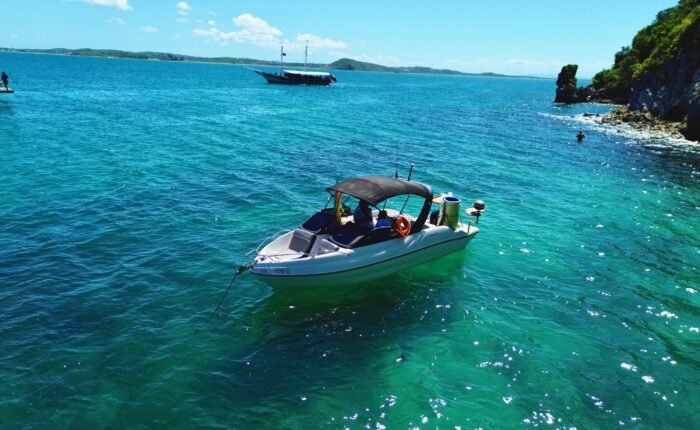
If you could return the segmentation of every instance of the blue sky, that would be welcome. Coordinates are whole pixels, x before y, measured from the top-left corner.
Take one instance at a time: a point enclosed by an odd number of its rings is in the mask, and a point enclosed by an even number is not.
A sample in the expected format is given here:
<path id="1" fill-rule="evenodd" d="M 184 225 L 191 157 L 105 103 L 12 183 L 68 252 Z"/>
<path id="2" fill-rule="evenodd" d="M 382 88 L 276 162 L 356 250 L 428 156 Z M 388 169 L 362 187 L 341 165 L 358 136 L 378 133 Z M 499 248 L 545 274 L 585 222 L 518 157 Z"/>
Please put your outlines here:
<path id="1" fill-rule="evenodd" d="M 280 44 L 284 44 L 290 61 L 303 61 L 303 42 L 309 40 L 310 62 L 329 62 L 345 57 L 388 65 L 417 65 L 476 72 L 554 76 L 566 62 L 579 64 L 579 77 L 589 77 L 611 64 L 616 51 L 629 44 L 638 30 L 652 22 L 658 11 L 676 5 L 677 0 L 590 0 L 583 2 L 560 0 L 493 0 L 487 1 L 457 0 L 428 1 L 410 0 L 397 1 L 237 0 L 2 0 L 0 19 L 0 46 L 20 48 L 105 48 L 135 51 L 160 51 L 202 56 L 227 56 L 277 60 Z"/>

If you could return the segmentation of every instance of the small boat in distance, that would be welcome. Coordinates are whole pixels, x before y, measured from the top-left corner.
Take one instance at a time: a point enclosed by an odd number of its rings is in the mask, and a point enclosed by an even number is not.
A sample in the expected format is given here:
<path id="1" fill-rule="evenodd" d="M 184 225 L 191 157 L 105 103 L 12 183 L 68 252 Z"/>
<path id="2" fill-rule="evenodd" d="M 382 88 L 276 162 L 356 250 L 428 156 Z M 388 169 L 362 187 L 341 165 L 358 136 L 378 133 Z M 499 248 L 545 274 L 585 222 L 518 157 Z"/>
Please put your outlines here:
<path id="1" fill-rule="evenodd" d="M 5 71 L 1 71 L 1 82 L 0 93 L 5 93 L 9 94 L 14 93 L 14 90 L 10 89 L 8 85 L 9 78 Z"/>
<path id="2" fill-rule="evenodd" d="M 410 180 L 410 174 L 408 180 L 384 176 L 368 176 L 348 179 L 327 188 L 329 195 L 325 208 L 317 212 L 299 227 L 274 238 L 261 249 L 256 250 L 254 262 L 246 267 L 252 274 L 274 287 L 332 287 L 362 283 L 388 276 L 460 250 L 480 231 L 472 221 L 462 222 L 459 215 L 460 199 L 449 194 L 435 197 L 430 186 Z M 465 213 L 476 218 L 477 223 L 486 205 L 478 199 Z M 403 212 L 409 197 L 420 200 L 418 213 L 414 215 Z M 354 212 L 347 205 L 360 204 Z M 435 203 L 439 208 L 431 213 L 431 207 Z"/>
<path id="3" fill-rule="evenodd" d="M 288 70 L 283 70 L 283 59 L 286 54 L 281 46 L 280 53 L 280 73 L 272 73 L 254 69 L 252 70 L 266 79 L 268 83 L 277 84 L 300 85 L 314 85 L 327 86 L 336 81 L 336 79 L 331 73 L 323 72 L 307 71 L 308 43 L 306 44 L 305 54 L 304 71 Z"/>

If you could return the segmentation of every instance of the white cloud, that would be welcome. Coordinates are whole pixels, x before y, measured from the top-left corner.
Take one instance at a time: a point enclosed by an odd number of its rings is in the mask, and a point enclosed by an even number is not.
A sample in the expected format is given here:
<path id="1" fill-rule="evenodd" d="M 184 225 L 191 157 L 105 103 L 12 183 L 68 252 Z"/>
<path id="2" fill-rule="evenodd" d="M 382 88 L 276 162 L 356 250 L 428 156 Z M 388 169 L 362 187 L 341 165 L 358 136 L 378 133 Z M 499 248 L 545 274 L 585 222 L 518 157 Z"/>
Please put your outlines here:
<path id="1" fill-rule="evenodd" d="M 134 10 L 129 4 L 129 0 L 82 0 L 86 3 L 92 5 L 106 7 L 115 7 L 121 10 Z"/>
<path id="2" fill-rule="evenodd" d="M 110 24 L 114 24 L 125 25 L 126 23 L 126 21 L 124 19 L 120 18 L 113 18 L 106 21 Z"/>
<path id="3" fill-rule="evenodd" d="M 149 25 L 141 27 L 141 30 L 148 33 L 154 33 L 158 32 L 158 29 L 152 26 Z"/>
<path id="4" fill-rule="evenodd" d="M 182 34 L 174 33 L 171 36 L 171 40 L 177 40 L 182 38 Z"/>
<path id="5" fill-rule="evenodd" d="M 220 32 L 217 28 L 213 27 L 208 29 L 195 29 L 191 32 L 194 36 L 211 38 L 218 41 L 222 44 L 226 44 L 232 40 L 233 40 L 234 36 L 229 36 L 229 33 Z"/>
<path id="6" fill-rule="evenodd" d="M 291 51 L 303 50 L 308 40 L 309 48 L 318 49 L 345 49 L 348 45 L 344 42 L 321 37 L 311 34 L 300 34 L 292 41 L 281 39 L 283 32 L 266 21 L 249 13 L 245 13 L 232 19 L 233 24 L 237 27 L 236 30 L 228 32 L 220 30 L 214 20 L 207 21 L 209 28 L 197 28 L 192 31 L 193 36 L 209 38 L 223 45 L 231 43 L 247 43 L 260 46 L 274 48 L 284 44 L 286 50 Z"/>
<path id="7" fill-rule="evenodd" d="M 176 8 L 183 11 L 188 11 L 192 9 L 192 8 L 188 3 L 184 1 L 181 1 L 176 4 Z"/>
<path id="8" fill-rule="evenodd" d="M 181 16 L 185 17 L 188 16 L 189 12 L 192 8 L 189 4 L 183 1 L 181 1 L 176 4 L 176 13 Z"/>
<path id="9" fill-rule="evenodd" d="M 343 49 L 347 48 L 347 44 L 341 41 L 335 41 L 328 38 L 323 38 L 310 34 L 302 34 L 296 36 L 295 45 L 304 46 L 308 40 L 308 45 L 310 48 L 321 49 Z"/>
<path id="10" fill-rule="evenodd" d="M 280 42 L 281 31 L 267 23 L 266 21 L 249 13 L 245 13 L 231 20 L 238 27 L 237 31 L 226 32 L 222 31 L 210 24 L 210 28 L 206 29 L 193 29 L 192 35 L 211 38 L 221 44 L 225 45 L 232 42 L 243 43 L 249 43 L 261 46 L 278 46 Z"/>
<path id="11" fill-rule="evenodd" d="M 238 41 L 251 43 L 258 45 L 275 45 L 279 44 L 279 36 L 283 35 L 280 30 L 270 25 L 264 20 L 249 13 L 245 13 L 232 20 L 235 25 L 241 29 L 236 34 Z"/>

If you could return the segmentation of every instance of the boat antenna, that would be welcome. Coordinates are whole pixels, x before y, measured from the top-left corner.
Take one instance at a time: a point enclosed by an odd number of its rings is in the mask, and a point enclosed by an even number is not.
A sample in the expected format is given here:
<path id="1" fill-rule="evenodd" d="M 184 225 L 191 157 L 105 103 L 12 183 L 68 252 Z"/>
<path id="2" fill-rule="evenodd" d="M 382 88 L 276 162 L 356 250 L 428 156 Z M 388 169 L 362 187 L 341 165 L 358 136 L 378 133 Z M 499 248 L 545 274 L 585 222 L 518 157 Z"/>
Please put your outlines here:
<path id="1" fill-rule="evenodd" d="M 397 179 L 399 178 L 398 169 L 398 152 L 399 150 L 397 145 L 395 155 L 395 178 Z M 382 209 L 383 210 L 385 209 L 388 201 L 389 200 L 385 200 Z"/>
<path id="2" fill-rule="evenodd" d="M 399 213 L 402 214 L 411 196 L 411 194 L 408 194 L 404 203 Z M 411 165 L 409 173 L 407 180 L 410 181 L 414 167 L 414 163 L 411 163 Z"/>
<path id="3" fill-rule="evenodd" d="M 397 145 L 395 155 L 395 178 L 397 179 L 399 178 L 398 169 L 398 153 L 399 149 Z"/>
<path id="4" fill-rule="evenodd" d="M 306 41 L 305 56 L 304 71 L 307 71 L 307 66 L 308 48 L 308 40 Z"/>

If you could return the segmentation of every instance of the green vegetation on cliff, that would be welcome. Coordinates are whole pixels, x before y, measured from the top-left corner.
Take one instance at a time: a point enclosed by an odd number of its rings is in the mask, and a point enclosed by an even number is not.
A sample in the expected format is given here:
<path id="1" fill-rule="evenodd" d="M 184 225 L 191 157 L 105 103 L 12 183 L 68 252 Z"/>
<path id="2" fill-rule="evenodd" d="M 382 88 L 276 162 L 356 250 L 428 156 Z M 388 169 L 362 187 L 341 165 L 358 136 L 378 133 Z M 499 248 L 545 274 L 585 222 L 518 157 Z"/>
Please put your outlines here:
<path id="1" fill-rule="evenodd" d="M 625 47 L 615 55 L 615 61 L 613 67 L 602 71 L 595 75 L 592 82 L 594 88 L 599 91 L 603 96 L 615 101 L 623 103 L 627 103 L 631 95 L 633 83 L 642 77 L 645 72 L 650 71 L 661 79 L 668 78 L 667 65 L 684 50 L 690 52 L 700 46 L 700 0 L 680 0 L 678 5 L 660 12 L 653 23 L 639 31 L 633 40 L 632 45 Z"/>

